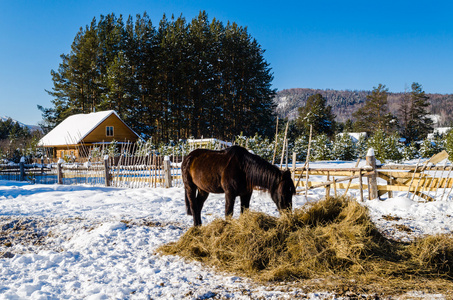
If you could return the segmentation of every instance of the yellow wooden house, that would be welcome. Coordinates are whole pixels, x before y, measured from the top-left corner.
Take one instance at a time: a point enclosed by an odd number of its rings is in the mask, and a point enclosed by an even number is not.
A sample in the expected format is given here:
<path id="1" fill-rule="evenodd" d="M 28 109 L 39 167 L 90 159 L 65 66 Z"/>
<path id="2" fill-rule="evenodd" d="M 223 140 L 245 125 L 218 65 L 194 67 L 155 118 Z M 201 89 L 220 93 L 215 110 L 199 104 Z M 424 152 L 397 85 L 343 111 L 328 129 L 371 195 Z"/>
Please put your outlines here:
<path id="1" fill-rule="evenodd" d="M 93 113 L 73 115 L 67 118 L 47 134 L 39 141 L 38 146 L 46 148 L 53 158 L 70 158 L 86 157 L 90 155 L 90 149 L 94 147 L 105 147 L 115 140 L 118 144 L 127 143 L 134 143 L 140 138 L 118 115 L 114 110 Z"/>

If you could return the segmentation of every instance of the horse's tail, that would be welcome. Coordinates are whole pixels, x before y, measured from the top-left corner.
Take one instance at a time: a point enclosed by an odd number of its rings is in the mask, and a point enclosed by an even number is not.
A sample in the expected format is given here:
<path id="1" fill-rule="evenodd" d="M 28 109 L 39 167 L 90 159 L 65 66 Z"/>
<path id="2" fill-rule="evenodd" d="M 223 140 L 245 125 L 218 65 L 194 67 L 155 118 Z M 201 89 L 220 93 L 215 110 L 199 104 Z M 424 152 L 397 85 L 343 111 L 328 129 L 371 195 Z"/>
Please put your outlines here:
<path id="1" fill-rule="evenodd" d="M 192 159 L 193 154 L 191 152 L 189 155 L 185 157 L 181 165 L 181 171 L 182 179 L 184 184 L 185 196 L 185 201 L 186 211 L 187 215 L 192 215 L 192 210 L 191 210 L 189 198 L 188 193 L 188 189 L 191 184 L 192 184 L 192 180 L 190 174 L 190 166 Z"/>

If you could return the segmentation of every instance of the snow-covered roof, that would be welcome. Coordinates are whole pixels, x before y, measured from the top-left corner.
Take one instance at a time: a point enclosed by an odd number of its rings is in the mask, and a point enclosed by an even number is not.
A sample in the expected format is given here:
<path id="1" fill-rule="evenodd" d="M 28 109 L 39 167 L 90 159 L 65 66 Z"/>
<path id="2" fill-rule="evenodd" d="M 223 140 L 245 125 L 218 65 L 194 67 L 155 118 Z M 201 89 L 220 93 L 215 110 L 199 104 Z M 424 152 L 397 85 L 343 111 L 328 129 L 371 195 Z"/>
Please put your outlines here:
<path id="1" fill-rule="evenodd" d="M 229 147 L 233 144 L 229 142 L 224 142 L 224 141 L 212 138 L 210 139 L 187 139 L 187 142 L 190 144 L 203 144 L 210 143 L 214 144 L 217 143 L 221 145 L 227 147 Z"/>
<path id="2" fill-rule="evenodd" d="M 78 114 L 70 116 L 62 122 L 47 134 L 39 141 L 38 146 L 46 146 L 69 145 L 79 144 L 83 139 L 106 119 L 111 115 L 114 114 L 121 120 L 118 115 L 114 110 L 107 110 L 109 111 L 104 111 L 86 114 Z"/>
<path id="3" fill-rule="evenodd" d="M 439 128 L 434 128 L 433 132 L 439 134 L 446 134 L 450 129 L 451 131 L 452 127 L 437 127 Z"/>
<path id="4" fill-rule="evenodd" d="M 351 132 L 353 133 L 348 132 L 346 133 L 339 133 L 340 136 L 343 136 L 343 134 L 347 134 L 351 138 L 353 142 L 357 142 L 361 137 L 366 137 L 367 135 L 367 133 L 365 132 Z"/>
<path id="5" fill-rule="evenodd" d="M 452 127 L 437 127 L 439 128 L 434 128 L 433 133 L 429 133 L 427 137 L 429 139 L 434 139 L 435 135 L 438 134 L 446 134 L 448 131 L 452 129 Z"/>

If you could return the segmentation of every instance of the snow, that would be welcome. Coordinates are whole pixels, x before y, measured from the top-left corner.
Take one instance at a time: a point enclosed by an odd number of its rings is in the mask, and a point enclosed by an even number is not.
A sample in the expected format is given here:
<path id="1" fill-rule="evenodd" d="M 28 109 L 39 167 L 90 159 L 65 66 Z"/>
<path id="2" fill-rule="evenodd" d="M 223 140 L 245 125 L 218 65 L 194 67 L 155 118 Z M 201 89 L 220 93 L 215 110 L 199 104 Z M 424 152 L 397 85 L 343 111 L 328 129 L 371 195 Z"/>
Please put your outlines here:
<path id="1" fill-rule="evenodd" d="M 375 156 L 375 153 L 373 148 L 369 148 L 366 156 L 368 157 L 373 156 Z"/>
<path id="2" fill-rule="evenodd" d="M 366 132 L 350 132 L 352 133 L 347 132 L 345 133 L 339 133 L 339 136 L 342 136 L 346 134 L 352 139 L 354 143 L 356 143 L 361 139 L 359 138 L 364 138 L 368 135 L 367 134 Z"/>
<path id="3" fill-rule="evenodd" d="M 183 187 L 130 189 L 66 185 L 45 185 L 6 181 L 0 181 L 0 229 L 10 232 L 11 244 L 6 246 L 0 239 L 0 299 L 150 299 L 207 299 L 213 297 L 225 299 L 290 299 L 301 292 L 290 287 L 280 288 L 253 282 L 249 279 L 215 271 L 196 262 L 190 262 L 175 256 L 166 256 L 156 253 L 156 247 L 176 240 L 192 225 L 193 219 L 185 214 L 184 194 Z M 395 197 L 390 199 L 365 201 L 372 218 L 384 233 L 398 240 L 409 240 L 428 234 L 453 233 L 453 202 L 451 198 L 425 203 L 414 201 L 406 197 L 405 193 L 395 193 Z M 202 220 L 205 225 L 216 218 L 223 218 L 224 194 L 210 194 L 202 213 Z M 265 192 L 253 192 L 251 209 L 277 216 L 276 206 Z M 333 299 L 334 295 L 326 292 L 303 295 L 309 299 Z M 310 191 L 308 201 L 315 201 L 323 196 L 325 189 Z M 294 198 L 293 204 L 296 209 L 308 202 L 303 194 Z M 411 231 L 397 231 L 398 224 L 407 226 Z M 332 162 L 322 162 L 317 164 L 332 168 Z M 240 208 L 236 205 L 234 215 L 238 217 Z M 355 164 L 351 162 L 342 166 Z"/>

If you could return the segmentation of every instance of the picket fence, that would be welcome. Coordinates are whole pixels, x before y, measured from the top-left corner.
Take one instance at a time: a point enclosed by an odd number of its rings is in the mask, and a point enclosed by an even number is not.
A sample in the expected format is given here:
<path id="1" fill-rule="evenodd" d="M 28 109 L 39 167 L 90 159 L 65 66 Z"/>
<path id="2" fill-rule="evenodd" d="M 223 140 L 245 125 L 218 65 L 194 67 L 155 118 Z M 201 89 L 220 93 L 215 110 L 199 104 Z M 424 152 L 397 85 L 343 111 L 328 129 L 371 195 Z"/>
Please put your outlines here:
<path id="1" fill-rule="evenodd" d="M 173 157 L 173 158 L 155 155 L 148 155 L 144 156 L 112 157 L 107 157 L 103 160 L 100 159 L 91 161 L 71 163 L 58 162 L 25 164 L 24 161 L 18 164 L 0 165 L 0 180 L 5 180 L 28 181 L 33 183 L 46 184 L 86 184 L 96 186 L 105 186 L 135 188 L 148 187 L 159 187 L 182 186 L 180 170 L 180 163 L 183 159 L 179 157 Z"/>

